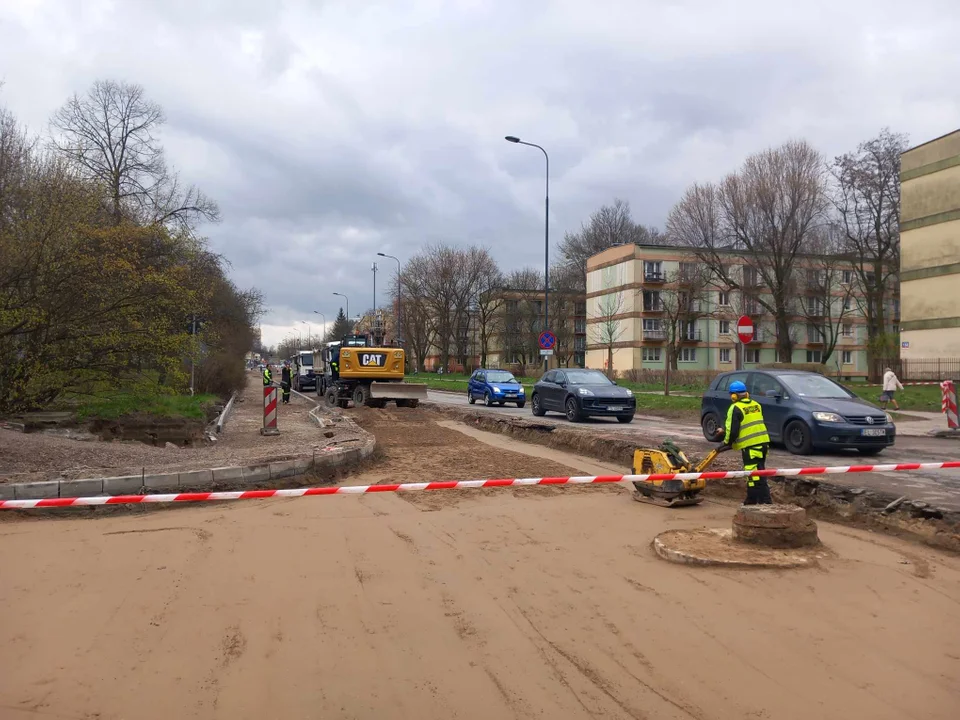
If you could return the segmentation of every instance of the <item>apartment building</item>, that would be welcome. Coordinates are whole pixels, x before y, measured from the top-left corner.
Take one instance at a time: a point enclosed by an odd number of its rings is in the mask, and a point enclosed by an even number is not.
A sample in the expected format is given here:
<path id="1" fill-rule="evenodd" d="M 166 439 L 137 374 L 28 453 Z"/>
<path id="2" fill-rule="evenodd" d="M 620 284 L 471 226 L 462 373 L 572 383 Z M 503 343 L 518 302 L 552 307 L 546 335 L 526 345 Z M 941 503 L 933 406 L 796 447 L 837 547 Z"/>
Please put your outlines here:
<path id="1" fill-rule="evenodd" d="M 901 156 L 901 216 L 900 220 L 902 317 L 900 326 L 901 359 L 960 358 L 960 129 L 948 134 L 905 151 Z"/>
<path id="2" fill-rule="evenodd" d="M 587 368 L 607 369 L 608 351 L 612 348 L 613 370 L 620 372 L 636 369 L 664 369 L 669 345 L 675 345 L 678 370 L 722 371 L 736 369 L 739 347 L 736 331 L 737 320 L 742 314 L 752 317 L 756 331 L 752 342 L 743 347 L 743 367 L 777 362 L 777 331 L 773 315 L 766 311 L 761 301 L 772 298 L 757 269 L 744 263 L 741 257 L 731 251 L 728 271 L 744 289 L 733 291 L 710 276 L 691 250 L 676 247 L 641 245 L 614 246 L 590 258 L 587 267 Z M 800 258 L 791 309 L 789 333 L 794 342 L 792 363 L 826 363 L 831 373 L 849 378 L 868 375 L 866 325 L 855 294 L 853 270 L 840 263 L 824 263 L 822 258 Z"/>

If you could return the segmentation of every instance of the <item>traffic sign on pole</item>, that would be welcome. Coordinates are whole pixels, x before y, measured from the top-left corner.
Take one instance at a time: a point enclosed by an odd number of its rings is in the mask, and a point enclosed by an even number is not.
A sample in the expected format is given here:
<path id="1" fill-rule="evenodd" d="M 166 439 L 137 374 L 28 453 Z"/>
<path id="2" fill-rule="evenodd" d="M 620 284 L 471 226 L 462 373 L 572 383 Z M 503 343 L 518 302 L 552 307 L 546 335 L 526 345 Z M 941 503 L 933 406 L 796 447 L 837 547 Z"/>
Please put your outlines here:
<path id="1" fill-rule="evenodd" d="M 540 334 L 538 340 L 540 350 L 552 350 L 556 344 L 556 337 L 551 331 L 545 331 Z"/>
<path id="2" fill-rule="evenodd" d="M 743 315 L 737 320 L 737 333 L 738 337 L 742 343 L 749 343 L 753 340 L 755 332 L 755 327 L 753 321 L 749 316 Z"/>

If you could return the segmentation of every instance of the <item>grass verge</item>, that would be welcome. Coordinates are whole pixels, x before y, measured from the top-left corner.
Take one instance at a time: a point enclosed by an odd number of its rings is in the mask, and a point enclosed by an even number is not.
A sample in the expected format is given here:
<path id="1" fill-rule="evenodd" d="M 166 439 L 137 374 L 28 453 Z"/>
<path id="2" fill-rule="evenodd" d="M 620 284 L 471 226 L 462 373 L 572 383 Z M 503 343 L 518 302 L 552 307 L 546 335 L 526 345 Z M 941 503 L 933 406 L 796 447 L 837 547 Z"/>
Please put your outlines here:
<path id="1" fill-rule="evenodd" d="M 178 395 L 152 394 L 141 391 L 126 391 L 118 390 L 110 393 L 80 400 L 74 407 L 77 418 L 83 420 L 94 418 L 113 420 L 126 415 L 143 414 L 169 418 L 205 419 L 207 407 L 219 399 L 214 395 Z"/>

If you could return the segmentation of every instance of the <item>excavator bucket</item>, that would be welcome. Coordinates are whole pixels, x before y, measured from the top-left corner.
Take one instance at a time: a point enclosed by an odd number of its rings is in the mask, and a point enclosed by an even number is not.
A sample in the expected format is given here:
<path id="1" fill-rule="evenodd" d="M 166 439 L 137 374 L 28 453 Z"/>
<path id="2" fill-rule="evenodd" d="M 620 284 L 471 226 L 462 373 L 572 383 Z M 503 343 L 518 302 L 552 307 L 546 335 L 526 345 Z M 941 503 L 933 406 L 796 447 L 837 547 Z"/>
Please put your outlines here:
<path id="1" fill-rule="evenodd" d="M 427 385 L 402 382 L 371 382 L 370 387 L 370 398 L 376 400 L 393 401 L 401 401 L 401 406 L 416 407 L 420 400 L 427 400 Z"/>

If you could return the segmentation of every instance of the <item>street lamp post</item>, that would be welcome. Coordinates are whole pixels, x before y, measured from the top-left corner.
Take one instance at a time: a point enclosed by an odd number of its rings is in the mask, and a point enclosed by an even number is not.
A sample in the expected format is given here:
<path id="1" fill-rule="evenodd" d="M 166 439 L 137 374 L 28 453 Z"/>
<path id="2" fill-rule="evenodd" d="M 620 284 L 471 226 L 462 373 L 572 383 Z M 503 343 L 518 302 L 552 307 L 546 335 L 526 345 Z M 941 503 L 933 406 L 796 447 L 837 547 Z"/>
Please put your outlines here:
<path id="1" fill-rule="evenodd" d="M 397 284 L 397 302 L 396 321 L 397 325 L 396 332 L 398 345 L 402 346 L 401 313 L 401 274 L 402 268 L 401 261 L 397 257 L 380 252 L 376 255 L 383 257 L 393 259 L 397 262 L 398 267 Z"/>
<path id="2" fill-rule="evenodd" d="M 548 307 L 549 301 L 549 157 L 547 151 L 539 145 L 523 141 L 514 136 L 505 136 L 505 140 L 512 143 L 530 146 L 541 150 L 545 158 L 546 163 L 545 184 L 545 265 L 544 304 L 544 331 L 549 330 L 549 311 Z M 548 368 L 549 359 L 546 355 L 544 358 L 544 370 Z"/>
<path id="3" fill-rule="evenodd" d="M 313 312 L 321 316 L 322 322 L 322 328 L 321 343 L 326 336 L 327 329 L 326 331 L 326 323 L 325 316 L 322 312 L 314 310 Z"/>
<path id="4" fill-rule="evenodd" d="M 346 308 L 345 310 L 346 314 L 346 318 L 348 322 L 348 326 L 350 324 L 349 303 L 348 297 L 345 294 L 337 292 L 333 292 L 334 296 L 339 296 L 344 298 L 346 302 Z M 352 324 L 350 330 L 352 333 Z"/>
<path id="5" fill-rule="evenodd" d="M 308 346 L 312 346 L 312 331 L 310 323 L 306 321 L 300 321 L 308 326 L 308 337 L 307 342 Z"/>

